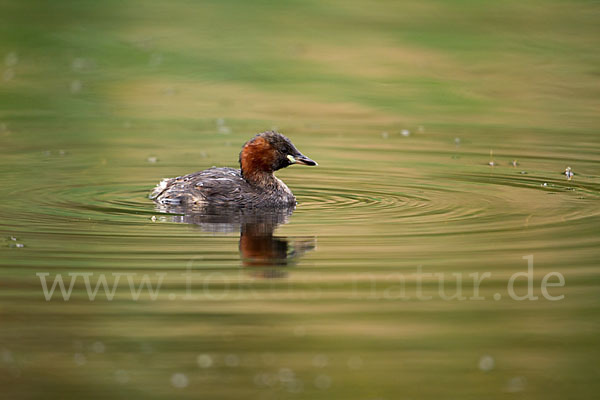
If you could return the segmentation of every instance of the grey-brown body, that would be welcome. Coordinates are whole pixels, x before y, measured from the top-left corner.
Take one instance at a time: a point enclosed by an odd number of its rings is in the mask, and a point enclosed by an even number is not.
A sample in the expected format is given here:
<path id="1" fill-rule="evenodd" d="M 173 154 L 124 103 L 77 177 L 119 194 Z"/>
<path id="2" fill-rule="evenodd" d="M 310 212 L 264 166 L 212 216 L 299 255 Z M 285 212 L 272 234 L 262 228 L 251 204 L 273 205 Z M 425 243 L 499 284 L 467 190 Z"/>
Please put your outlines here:
<path id="1" fill-rule="evenodd" d="M 251 183 L 243 178 L 240 170 L 231 168 L 213 168 L 174 178 L 164 179 L 157 185 L 150 195 L 150 199 L 164 205 L 190 207 L 221 206 L 250 208 L 259 207 L 284 207 L 296 205 L 296 200 L 290 189 L 282 181 L 271 175 L 272 179 L 260 184 Z"/>

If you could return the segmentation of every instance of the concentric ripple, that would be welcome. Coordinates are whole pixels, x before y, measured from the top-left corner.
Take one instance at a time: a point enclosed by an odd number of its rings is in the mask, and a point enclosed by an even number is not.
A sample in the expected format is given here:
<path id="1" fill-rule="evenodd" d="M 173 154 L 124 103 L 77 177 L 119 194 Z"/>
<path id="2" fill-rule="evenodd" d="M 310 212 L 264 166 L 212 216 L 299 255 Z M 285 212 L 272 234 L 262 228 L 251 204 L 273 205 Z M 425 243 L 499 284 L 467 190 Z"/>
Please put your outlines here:
<path id="1" fill-rule="evenodd" d="M 299 199 L 299 205 L 291 221 L 303 224 L 326 224 L 353 225 L 382 224 L 389 228 L 392 223 L 402 228 L 398 235 L 429 235 L 445 233 L 507 231 L 520 229 L 525 226 L 542 226 L 599 215 L 600 211 L 596 205 L 600 191 L 597 184 L 590 181 L 569 181 L 559 176 L 547 177 L 523 174 L 518 171 L 453 172 L 435 171 L 427 175 L 388 170 L 383 178 L 378 171 L 324 168 L 309 181 L 292 178 L 288 183 Z M 98 183 L 86 183 L 75 179 L 31 187 L 15 185 L 11 191 L 11 197 L 23 200 L 7 213 L 16 226 L 21 226 L 26 222 L 53 228 L 77 221 L 90 221 L 127 226 L 145 225 L 150 217 L 159 213 L 146 196 L 154 182 L 141 183 L 126 179 L 114 179 Z"/>

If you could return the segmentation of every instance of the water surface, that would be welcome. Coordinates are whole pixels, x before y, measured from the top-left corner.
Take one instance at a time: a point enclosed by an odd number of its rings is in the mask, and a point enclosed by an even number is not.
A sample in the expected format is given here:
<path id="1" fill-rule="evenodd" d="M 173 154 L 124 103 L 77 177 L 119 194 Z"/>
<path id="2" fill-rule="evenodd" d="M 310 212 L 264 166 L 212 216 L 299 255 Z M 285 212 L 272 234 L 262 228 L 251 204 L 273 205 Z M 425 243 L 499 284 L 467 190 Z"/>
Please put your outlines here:
<path id="1" fill-rule="evenodd" d="M 11 18 L 4 20 L 0 51 L 4 59 L 0 96 L 0 233 L 0 388 L 12 398 L 105 398 L 365 398 L 588 398 L 598 391 L 600 165 L 598 65 L 596 7 L 587 2 L 485 5 L 434 1 L 410 5 L 351 1 L 301 4 L 189 3 L 79 2 L 31 6 L 8 1 Z M 261 215 L 165 213 L 146 197 L 158 180 L 216 166 L 235 166 L 241 145 L 255 133 L 275 128 L 288 135 L 303 153 L 320 163 L 318 168 L 294 166 L 276 174 L 294 191 L 299 203 L 294 211 Z M 532 259 L 534 300 L 516 300 L 507 290 L 511 275 L 526 270 Z M 50 287 L 58 275 L 74 287 L 67 302 L 58 288 L 46 302 L 41 281 Z M 116 288 L 113 296 L 100 288 L 91 301 L 85 278 L 93 288 L 103 275 Z M 541 291 L 542 278 L 553 271 L 564 277 L 566 284 Z M 526 278 L 516 280 L 516 296 L 527 294 Z M 475 294 L 473 279 L 489 273 Z M 569 181 L 563 172 L 568 166 L 576 174 Z"/>

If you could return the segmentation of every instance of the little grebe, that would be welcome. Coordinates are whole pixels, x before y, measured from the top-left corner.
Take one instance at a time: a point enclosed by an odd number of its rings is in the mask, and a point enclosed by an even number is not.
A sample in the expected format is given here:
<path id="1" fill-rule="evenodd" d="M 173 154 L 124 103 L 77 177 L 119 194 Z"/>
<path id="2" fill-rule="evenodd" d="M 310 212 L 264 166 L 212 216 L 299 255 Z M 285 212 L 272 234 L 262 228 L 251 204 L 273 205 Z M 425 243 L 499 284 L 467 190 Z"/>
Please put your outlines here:
<path id="1" fill-rule="evenodd" d="M 317 166 L 316 162 L 300 153 L 288 138 L 275 131 L 267 131 L 257 135 L 244 144 L 239 156 L 240 170 L 225 167 L 221 168 L 214 167 L 198 172 L 174 178 L 163 179 L 152 192 L 149 197 L 160 204 L 168 206 L 198 207 L 215 206 L 229 206 L 249 208 L 260 207 L 287 207 L 296 205 L 296 199 L 288 187 L 280 180 L 274 176 L 273 172 L 294 164 L 301 164 L 311 166 Z"/>

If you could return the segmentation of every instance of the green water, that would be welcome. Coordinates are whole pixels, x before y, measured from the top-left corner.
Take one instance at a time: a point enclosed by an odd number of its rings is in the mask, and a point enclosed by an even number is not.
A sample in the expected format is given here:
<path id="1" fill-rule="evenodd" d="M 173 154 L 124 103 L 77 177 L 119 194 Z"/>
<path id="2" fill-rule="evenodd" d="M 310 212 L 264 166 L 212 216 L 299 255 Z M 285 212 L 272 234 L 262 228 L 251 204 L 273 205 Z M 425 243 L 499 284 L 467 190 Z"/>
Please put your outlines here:
<path id="1" fill-rule="evenodd" d="M 478 2 L 468 1 L 370 2 L 352 1 L 315 2 L 3 1 L 0 22 L 0 348 L 0 391 L 9 399 L 49 398 L 366 399 L 539 399 L 592 398 L 599 390 L 600 260 L 600 69 L 598 4 L 586 1 Z M 317 168 L 295 166 L 278 172 L 300 202 L 292 215 L 252 217 L 171 215 L 158 209 L 146 196 L 158 180 L 216 166 L 235 166 L 240 146 L 255 133 L 274 128 L 288 135 L 303 153 L 320 163 Z M 523 275 L 509 291 L 511 275 L 527 271 L 532 260 L 533 300 L 517 300 L 529 291 Z M 66 302 L 58 286 L 48 302 L 41 283 L 51 286 L 58 275 L 73 289 Z M 100 288 L 92 302 L 84 279 L 94 288 L 103 275 L 115 288 L 114 297 Z M 563 173 L 568 166 L 575 174 L 570 181 Z"/>

